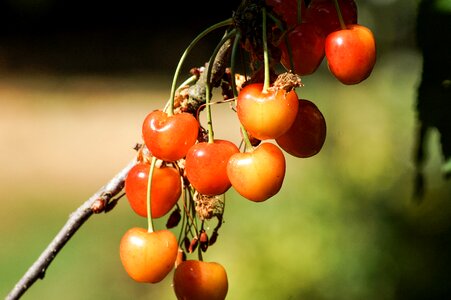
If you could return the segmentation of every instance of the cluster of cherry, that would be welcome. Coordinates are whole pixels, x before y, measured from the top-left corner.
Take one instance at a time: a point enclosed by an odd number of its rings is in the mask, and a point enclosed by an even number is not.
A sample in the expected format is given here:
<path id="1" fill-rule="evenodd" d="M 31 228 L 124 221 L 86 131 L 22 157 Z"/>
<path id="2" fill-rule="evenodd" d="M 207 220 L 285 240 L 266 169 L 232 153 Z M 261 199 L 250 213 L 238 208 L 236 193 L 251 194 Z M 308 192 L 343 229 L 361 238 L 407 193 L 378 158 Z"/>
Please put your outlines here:
<path id="1" fill-rule="evenodd" d="M 184 101 L 189 101 L 188 86 L 200 80 L 197 73 L 189 84 L 184 83 L 179 89 L 173 88 L 168 105 L 163 109 L 149 112 L 142 125 L 143 144 L 138 153 L 138 162 L 130 171 L 125 182 L 125 192 L 131 208 L 139 215 L 148 218 L 148 229 L 134 227 L 127 231 L 120 242 L 120 258 L 127 273 L 138 282 L 159 283 L 174 269 L 173 286 L 177 299 L 224 299 L 229 288 L 225 268 L 220 263 L 203 261 L 202 255 L 217 239 L 224 208 L 224 194 L 232 187 L 246 199 L 256 202 L 265 201 L 278 193 L 284 180 L 286 164 L 284 152 L 302 158 L 314 156 L 322 149 L 326 135 L 326 124 L 323 114 L 312 101 L 299 98 L 295 89 L 301 85 L 300 77 L 314 73 L 325 56 L 332 74 L 343 84 L 355 84 L 367 79 L 375 63 L 375 42 L 371 31 L 357 22 L 357 6 L 353 0 L 313 0 L 307 5 L 301 0 L 269 0 L 265 1 L 244 1 L 235 17 L 229 22 L 223 22 L 220 26 L 229 25 L 227 33 L 221 42 L 233 41 L 230 68 L 225 72 L 232 95 L 226 102 L 233 103 L 233 115 L 239 119 L 243 143 L 239 145 L 227 140 L 214 138 L 210 108 L 212 66 L 217 50 L 203 72 L 207 74 L 205 84 L 205 104 L 189 112 Z M 253 63 L 260 61 L 263 72 L 251 72 L 252 76 L 244 78 L 234 72 L 236 48 L 249 53 Z M 154 230 L 152 219 L 169 215 L 166 229 Z M 249 19 L 249 12 L 257 13 L 250 31 L 240 17 L 239 11 Z M 205 108 L 207 112 L 208 128 L 202 126 L 198 117 L 200 110 Z M 212 233 L 208 234 L 204 223 L 215 217 L 218 222 Z M 288 70 L 284 74 L 275 74 L 273 61 L 279 62 Z M 261 29 L 261 39 L 247 34 L 256 28 Z M 186 259 L 186 254 L 198 250 L 198 259 Z M 180 224 L 179 238 L 170 230 Z"/>

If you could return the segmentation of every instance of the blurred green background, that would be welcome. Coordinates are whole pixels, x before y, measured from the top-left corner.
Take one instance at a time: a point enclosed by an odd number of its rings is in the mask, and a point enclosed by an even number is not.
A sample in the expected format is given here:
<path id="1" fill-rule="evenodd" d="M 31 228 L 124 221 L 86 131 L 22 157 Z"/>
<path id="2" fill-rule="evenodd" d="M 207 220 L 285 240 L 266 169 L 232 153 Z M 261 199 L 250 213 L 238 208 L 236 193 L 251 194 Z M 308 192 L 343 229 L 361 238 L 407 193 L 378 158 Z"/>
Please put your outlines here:
<path id="1" fill-rule="evenodd" d="M 204 256 L 204 260 L 221 262 L 227 270 L 229 279 L 228 299 L 309 299 L 313 300 L 362 299 L 451 299 L 451 186 L 440 175 L 441 156 L 436 132 L 428 143 L 429 157 L 425 170 L 427 185 L 426 195 L 420 204 L 412 199 L 414 171 L 413 162 L 416 88 L 420 80 L 422 57 L 415 44 L 415 21 L 418 1 L 404 0 L 358 1 L 360 23 L 372 28 L 378 43 L 378 61 L 370 78 L 356 86 L 343 86 L 330 75 L 324 62 L 317 73 L 303 78 L 304 86 L 298 90 L 300 96 L 316 103 L 326 117 L 328 134 L 324 147 L 318 155 L 308 159 L 298 159 L 287 156 L 287 175 L 281 192 L 264 203 L 253 203 L 240 197 L 232 190 L 228 192 L 224 223 L 217 242 Z M 204 28 L 229 16 L 236 3 L 225 3 L 222 9 L 201 2 L 198 7 L 185 4 L 176 11 L 166 4 L 161 12 L 136 0 L 127 4 L 128 9 L 117 7 L 127 17 L 119 18 L 102 11 L 110 4 L 99 1 L 62 4 L 57 0 L 26 1 L 4 1 L 0 49 L 0 187 L 2 207 L 0 211 L 0 295 L 6 296 L 63 225 L 71 213 L 133 158 L 135 142 L 140 142 L 140 124 L 149 111 L 163 106 L 169 96 L 172 73 L 181 54 L 191 39 Z M 70 241 L 50 266 L 44 280 L 36 282 L 22 299 L 174 299 L 170 276 L 159 284 L 137 284 L 127 276 L 119 260 L 118 248 L 120 237 L 132 226 L 146 226 L 146 219 L 134 215 L 124 197 L 113 211 L 92 217 Z M 239 133 L 235 117 L 227 105 L 216 105 L 213 110 L 215 137 L 238 141 Z M 216 41 L 211 37 L 188 59 L 187 66 L 200 66 L 209 56 Z M 73 20 L 64 16 L 62 7 L 72 8 Z M 165 218 L 156 221 L 156 227 L 164 228 Z"/>

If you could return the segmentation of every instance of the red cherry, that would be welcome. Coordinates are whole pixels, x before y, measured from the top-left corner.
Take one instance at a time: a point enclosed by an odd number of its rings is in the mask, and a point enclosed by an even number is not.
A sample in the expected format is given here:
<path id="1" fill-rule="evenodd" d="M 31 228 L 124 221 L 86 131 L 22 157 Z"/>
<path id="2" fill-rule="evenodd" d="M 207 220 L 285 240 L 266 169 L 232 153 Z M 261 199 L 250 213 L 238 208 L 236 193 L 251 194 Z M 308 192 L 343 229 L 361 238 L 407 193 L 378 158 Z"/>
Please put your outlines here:
<path id="1" fill-rule="evenodd" d="M 283 183 L 286 165 L 283 152 L 275 145 L 271 143 L 262 143 L 251 152 L 238 153 L 231 156 L 227 166 L 227 173 L 234 189 L 241 195 L 247 199 L 256 202 L 261 202 L 266 200 L 278 193 Z"/>
<path id="2" fill-rule="evenodd" d="M 120 242 L 120 259 L 126 271 L 130 277 L 136 281 L 140 282 L 157 283 L 164 279 L 173 268 L 178 254 L 178 244 L 175 236 L 170 230 L 161 230 L 153 232 L 149 232 L 145 229 L 141 228 L 131 228 L 125 233 Z"/>
<path id="3" fill-rule="evenodd" d="M 179 172 L 175 169 L 171 167 L 156 167 L 153 172 L 151 188 L 151 209 L 153 218 L 159 218 L 167 214 L 174 206 L 180 197 L 181 193 L 181 178 Z M 125 192 L 131 208 L 140 216 L 147 217 L 147 192 L 148 178 L 150 169 L 150 165 L 146 163 L 137 163 L 129 172 L 125 181 Z"/>
<path id="4" fill-rule="evenodd" d="M 186 260 L 177 266 L 174 272 L 173 282 L 174 291 L 178 300 L 225 300 L 228 290 L 228 280 L 226 272 L 224 268 L 221 264 L 214 262 L 208 262 L 193 260 Z"/>
<path id="5" fill-rule="evenodd" d="M 188 113 L 183 113 L 175 114 L 170 116 L 166 113 L 160 110 L 156 110 L 148 114 L 143 123 L 142 130 L 144 142 L 152 155 L 159 159 L 166 161 L 175 161 L 184 157 L 189 149 L 197 140 L 199 124 L 195 117 Z"/>
<path id="6" fill-rule="evenodd" d="M 323 31 L 324 36 L 326 36 L 330 33 L 337 30 L 341 29 L 341 28 L 336 8 L 333 0 L 312 0 L 307 9 L 304 21 L 310 23 L 316 23 Z M 357 13 L 358 11 L 357 6 L 354 0 L 338 0 L 339 5 L 342 16 L 345 24 L 357 24 Z"/>
<path id="7" fill-rule="evenodd" d="M 320 28 L 315 23 L 301 23 L 288 33 L 288 40 L 291 50 L 294 67 L 293 72 L 301 76 L 308 75 L 314 73 L 321 63 L 324 57 L 324 45 L 325 39 Z M 281 42 L 279 47 L 281 50 L 281 63 L 287 70 L 291 70 L 290 57 L 289 52 L 285 42 Z"/>
<path id="8" fill-rule="evenodd" d="M 266 92 L 262 92 L 263 84 L 259 83 L 255 83 L 247 85 L 239 91 L 237 102 L 237 114 L 241 123 L 248 132 L 255 138 L 261 140 L 277 138 L 288 130 L 295 119 L 298 107 L 298 99 L 294 89 L 287 93 L 285 90 L 281 89 L 278 90 L 270 89 Z"/>
<path id="9" fill-rule="evenodd" d="M 283 135 L 276 139 L 277 144 L 288 153 L 296 157 L 305 158 L 313 156 L 320 151 L 325 141 L 326 135 L 326 124 L 324 116 L 315 104 L 309 100 L 299 99 L 299 107 L 297 116 L 291 128 Z"/>
<path id="10" fill-rule="evenodd" d="M 376 46 L 374 36 L 369 28 L 359 25 L 349 25 L 347 29 L 339 30 L 332 33 L 327 36 L 325 46 L 325 53 L 330 72 L 341 82 L 348 85 L 356 84 L 368 78 L 371 73 L 376 61 Z"/>
<path id="11" fill-rule="evenodd" d="M 230 180 L 228 178 L 226 169 L 228 161 L 231 155 L 239 152 L 238 147 L 232 142 L 225 140 L 214 140 L 213 143 L 204 142 L 196 144 L 190 148 L 186 156 L 185 167 L 186 175 L 191 184 L 199 193 L 210 196 L 219 195 L 225 193 L 231 186 Z"/>

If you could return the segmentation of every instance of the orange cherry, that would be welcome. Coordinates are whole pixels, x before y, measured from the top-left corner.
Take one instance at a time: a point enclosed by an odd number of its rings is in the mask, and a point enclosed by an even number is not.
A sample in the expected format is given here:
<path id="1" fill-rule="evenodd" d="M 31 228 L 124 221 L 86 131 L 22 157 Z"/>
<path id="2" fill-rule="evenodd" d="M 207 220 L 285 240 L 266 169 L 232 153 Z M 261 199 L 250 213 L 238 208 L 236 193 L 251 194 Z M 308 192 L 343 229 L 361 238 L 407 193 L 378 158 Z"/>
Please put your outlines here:
<path id="1" fill-rule="evenodd" d="M 227 169 L 227 173 L 234 189 L 241 195 L 247 199 L 256 202 L 261 202 L 266 200 L 278 193 L 283 183 L 286 167 L 285 158 L 283 153 L 278 146 L 271 143 L 262 143 L 251 152 L 239 153 L 232 155 L 228 163 Z"/>
<path id="2" fill-rule="evenodd" d="M 126 271 L 131 278 L 138 282 L 157 283 L 164 279 L 173 268 L 177 257 L 178 249 L 178 244 L 175 236 L 170 230 L 160 230 L 149 233 L 146 229 L 134 227 L 128 230 L 122 238 L 120 242 L 120 259 Z"/>

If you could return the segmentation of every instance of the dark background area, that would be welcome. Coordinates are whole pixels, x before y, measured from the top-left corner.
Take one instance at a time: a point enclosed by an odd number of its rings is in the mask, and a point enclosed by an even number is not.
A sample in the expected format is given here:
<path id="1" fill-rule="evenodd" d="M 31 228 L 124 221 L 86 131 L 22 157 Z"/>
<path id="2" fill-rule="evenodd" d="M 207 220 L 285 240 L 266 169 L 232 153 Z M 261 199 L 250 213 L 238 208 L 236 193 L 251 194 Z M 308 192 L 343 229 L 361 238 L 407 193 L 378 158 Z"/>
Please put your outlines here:
<path id="1" fill-rule="evenodd" d="M 160 2 L 134 0 L 125 2 L 74 0 L 63 1 L 59 0 L 2 0 L 0 4 L 0 68 L 11 71 L 30 70 L 60 72 L 89 72 L 104 73 L 155 70 L 172 72 L 178 62 L 172 58 L 181 55 L 184 48 L 180 45 L 187 45 L 199 33 L 210 26 L 231 16 L 240 1 L 179 1 L 158 1 Z M 200 47 L 208 48 L 217 42 L 218 33 L 211 34 Z M 204 55 L 200 49 L 197 53 Z"/>

